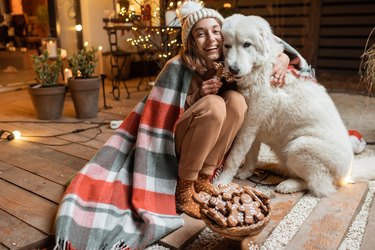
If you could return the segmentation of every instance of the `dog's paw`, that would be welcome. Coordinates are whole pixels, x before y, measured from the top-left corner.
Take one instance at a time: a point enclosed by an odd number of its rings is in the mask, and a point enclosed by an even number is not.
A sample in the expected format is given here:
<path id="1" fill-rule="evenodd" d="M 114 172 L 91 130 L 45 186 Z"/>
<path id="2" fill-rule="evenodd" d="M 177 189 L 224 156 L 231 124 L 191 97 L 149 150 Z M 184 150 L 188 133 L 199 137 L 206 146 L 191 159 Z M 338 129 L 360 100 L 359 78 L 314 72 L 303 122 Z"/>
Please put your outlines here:
<path id="1" fill-rule="evenodd" d="M 252 172 L 247 170 L 247 169 L 242 168 L 240 169 L 239 170 L 236 175 L 236 178 L 241 179 L 243 180 L 248 178 L 252 176 L 253 173 Z"/>
<path id="2" fill-rule="evenodd" d="M 223 184 L 224 185 L 229 184 L 232 180 L 234 178 L 230 178 L 229 176 L 221 174 L 214 182 L 215 185 Z"/>
<path id="3" fill-rule="evenodd" d="M 276 186 L 276 191 L 280 193 L 287 194 L 302 191 L 307 189 L 307 184 L 305 181 L 298 179 L 288 179 L 280 183 Z"/>

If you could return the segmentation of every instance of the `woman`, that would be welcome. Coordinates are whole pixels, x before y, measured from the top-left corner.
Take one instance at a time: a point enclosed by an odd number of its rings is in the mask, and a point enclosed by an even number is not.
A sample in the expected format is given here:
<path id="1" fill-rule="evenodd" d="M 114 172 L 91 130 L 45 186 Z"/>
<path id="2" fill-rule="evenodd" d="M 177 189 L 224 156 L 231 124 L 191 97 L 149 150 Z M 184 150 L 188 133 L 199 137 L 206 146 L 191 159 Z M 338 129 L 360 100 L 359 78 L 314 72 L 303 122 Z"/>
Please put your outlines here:
<path id="1" fill-rule="evenodd" d="M 178 177 L 176 195 L 176 204 L 178 210 L 196 218 L 200 218 L 199 205 L 192 200 L 192 196 L 195 192 L 204 191 L 209 192 L 211 185 L 210 180 L 215 170 L 223 160 L 224 156 L 228 151 L 242 123 L 247 107 L 242 95 L 235 90 L 235 83 L 223 83 L 220 78 L 215 75 L 214 63 L 222 58 L 222 46 L 221 25 L 223 21 L 223 17 L 213 9 L 205 8 L 195 2 L 189 1 L 180 6 L 178 13 L 182 28 L 182 39 L 183 47 L 180 53 L 183 63 L 194 72 L 188 93 L 184 112 L 177 122 L 175 136 L 177 156 L 179 160 Z M 274 84 L 282 84 L 290 59 L 283 53 L 279 58 L 274 74 Z"/>
<path id="2" fill-rule="evenodd" d="M 152 90 L 134 109 L 106 143 L 93 158 L 74 178 L 68 187 L 60 204 L 56 220 L 56 249 L 63 249 L 136 249 L 142 249 L 183 225 L 183 219 L 176 214 L 176 202 L 180 210 L 196 217 L 200 216 L 196 206 L 191 201 L 191 194 L 197 190 L 210 188 L 209 179 L 215 168 L 219 165 L 233 140 L 242 122 L 246 106 L 241 95 L 232 90 L 224 90 L 225 85 L 231 87 L 214 77 L 213 62 L 221 58 L 221 42 L 220 28 L 223 18 L 214 10 L 205 8 L 194 3 L 189 2 L 182 5 L 180 12 L 182 27 L 182 39 L 184 47 L 180 55 L 170 60 L 161 71 Z M 275 78 L 282 78 L 287 66 L 280 66 L 275 69 Z M 274 83 L 282 83 L 276 79 Z M 282 55 L 281 61 L 286 60 Z"/>

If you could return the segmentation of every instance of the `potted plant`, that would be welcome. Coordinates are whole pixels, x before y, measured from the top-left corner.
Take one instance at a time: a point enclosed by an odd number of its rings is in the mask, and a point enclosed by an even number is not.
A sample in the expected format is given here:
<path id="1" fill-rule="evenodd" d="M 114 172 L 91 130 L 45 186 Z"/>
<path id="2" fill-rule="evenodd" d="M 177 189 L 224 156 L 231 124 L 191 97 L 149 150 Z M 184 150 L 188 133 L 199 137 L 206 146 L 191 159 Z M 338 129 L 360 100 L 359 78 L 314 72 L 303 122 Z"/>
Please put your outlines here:
<path id="1" fill-rule="evenodd" d="M 66 93 L 66 85 L 57 82 L 59 74 L 61 71 L 62 63 L 61 56 L 61 52 L 62 51 L 58 50 L 57 57 L 52 59 L 49 56 L 48 52 L 46 51 L 39 55 L 33 55 L 32 58 L 33 67 L 37 75 L 36 80 L 37 83 L 33 84 L 28 87 L 28 92 L 32 100 L 33 105 L 36 111 L 38 119 L 49 120 L 60 119 L 63 111 L 65 95 Z"/>
<path id="2" fill-rule="evenodd" d="M 77 118 L 83 119 L 96 117 L 98 112 L 98 108 L 99 96 L 101 80 L 99 76 L 93 76 L 95 69 L 97 61 L 96 55 L 97 49 L 93 47 L 89 49 L 85 46 L 84 48 L 78 51 L 68 58 L 68 64 L 72 72 L 72 77 L 68 79 L 68 88 L 73 100 L 75 110 Z"/>

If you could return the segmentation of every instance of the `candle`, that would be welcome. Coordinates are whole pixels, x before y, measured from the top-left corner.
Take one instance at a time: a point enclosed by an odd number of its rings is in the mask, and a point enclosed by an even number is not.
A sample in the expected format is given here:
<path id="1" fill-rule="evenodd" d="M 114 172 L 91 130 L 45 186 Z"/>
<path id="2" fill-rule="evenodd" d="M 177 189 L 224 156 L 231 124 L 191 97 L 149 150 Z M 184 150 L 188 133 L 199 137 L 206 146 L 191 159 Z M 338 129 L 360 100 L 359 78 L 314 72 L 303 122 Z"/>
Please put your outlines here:
<path id="1" fill-rule="evenodd" d="M 102 49 L 102 46 L 99 46 L 98 51 L 98 62 L 99 72 L 100 76 L 102 74 L 104 74 L 103 65 Z"/>
<path id="2" fill-rule="evenodd" d="M 56 56 L 57 58 L 57 49 L 56 42 L 51 40 L 47 42 L 47 51 L 49 55 L 49 57 L 55 58 Z"/>
<path id="3" fill-rule="evenodd" d="M 64 81 L 66 84 L 68 80 L 71 76 L 72 78 L 72 72 L 69 68 L 65 68 L 64 71 Z"/>

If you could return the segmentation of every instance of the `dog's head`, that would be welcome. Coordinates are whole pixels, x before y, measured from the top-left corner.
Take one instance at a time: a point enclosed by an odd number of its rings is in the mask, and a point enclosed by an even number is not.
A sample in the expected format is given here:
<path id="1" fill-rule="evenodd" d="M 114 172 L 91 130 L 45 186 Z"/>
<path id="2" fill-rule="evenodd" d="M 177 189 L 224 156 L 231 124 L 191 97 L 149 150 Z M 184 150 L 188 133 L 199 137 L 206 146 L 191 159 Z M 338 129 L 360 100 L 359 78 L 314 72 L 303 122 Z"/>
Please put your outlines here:
<path id="1" fill-rule="evenodd" d="M 281 47 L 277 48 L 278 46 L 275 40 L 269 23 L 264 19 L 258 16 L 246 16 L 239 14 L 235 14 L 225 19 L 222 28 L 222 33 L 224 40 L 224 48 L 223 48 L 225 59 L 225 65 L 229 70 L 233 74 L 237 77 L 241 77 L 250 73 L 253 69 L 253 67 L 263 65 L 267 62 L 274 60 L 275 54 L 281 52 L 276 52 L 275 49 L 281 51 Z"/>

